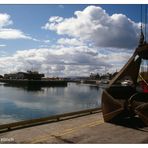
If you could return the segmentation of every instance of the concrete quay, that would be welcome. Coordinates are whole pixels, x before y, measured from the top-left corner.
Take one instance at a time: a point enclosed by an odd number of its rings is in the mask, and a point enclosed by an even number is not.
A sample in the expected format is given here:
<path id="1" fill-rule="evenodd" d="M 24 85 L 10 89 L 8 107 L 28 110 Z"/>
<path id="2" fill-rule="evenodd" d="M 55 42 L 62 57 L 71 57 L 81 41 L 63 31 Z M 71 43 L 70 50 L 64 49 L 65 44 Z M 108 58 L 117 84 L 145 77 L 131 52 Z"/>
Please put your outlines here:
<path id="1" fill-rule="evenodd" d="M 95 144 L 93 143 L 100 144 L 106 144 L 111 143 L 120 144 L 125 143 L 129 144 L 144 143 L 148 143 L 148 127 L 133 128 L 124 126 L 122 125 L 117 125 L 109 123 L 104 123 L 102 115 L 102 113 L 94 113 L 96 114 L 92 114 L 80 117 L 70 119 L 52 123 L 25 128 L 0 133 L 0 143 L 27 143 L 34 144 L 38 143 L 47 144 L 61 144 L 65 143 L 72 144 L 80 144 L 84 143 Z"/>

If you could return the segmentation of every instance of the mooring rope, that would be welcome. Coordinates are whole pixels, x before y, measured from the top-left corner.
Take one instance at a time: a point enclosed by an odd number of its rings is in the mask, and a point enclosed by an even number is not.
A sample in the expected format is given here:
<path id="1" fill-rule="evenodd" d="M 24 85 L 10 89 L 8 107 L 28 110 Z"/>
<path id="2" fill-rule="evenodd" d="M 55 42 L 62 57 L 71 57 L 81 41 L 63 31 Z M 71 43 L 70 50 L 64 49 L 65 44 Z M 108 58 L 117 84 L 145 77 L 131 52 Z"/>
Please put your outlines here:
<path id="1" fill-rule="evenodd" d="M 141 74 L 139 73 L 140 78 L 144 81 L 144 82 L 148 87 L 148 85 L 147 81 L 143 78 Z"/>

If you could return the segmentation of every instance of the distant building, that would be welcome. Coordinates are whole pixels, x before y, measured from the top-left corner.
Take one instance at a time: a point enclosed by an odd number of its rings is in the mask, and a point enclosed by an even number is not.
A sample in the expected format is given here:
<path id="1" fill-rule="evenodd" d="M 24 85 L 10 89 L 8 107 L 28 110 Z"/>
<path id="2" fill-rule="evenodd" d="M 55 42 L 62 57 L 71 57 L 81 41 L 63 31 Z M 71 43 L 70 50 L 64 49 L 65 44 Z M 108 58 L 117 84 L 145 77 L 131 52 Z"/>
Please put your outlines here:
<path id="1" fill-rule="evenodd" d="M 0 79 L 3 79 L 3 77 L 4 76 L 0 75 Z"/>
<path id="2" fill-rule="evenodd" d="M 34 71 L 29 71 L 25 72 L 21 72 L 6 74 L 4 75 L 4 79 L 9 79 L 10 80 L 17 79 L 21 79 L 24 80 L 22 79 L 33 80 L 41 80 L 42 78 L 43 76 L 44 78 L 44 74 L 39 74 L 38 72 Z"/>
<path id="3" fill-rule="evenodd" d="M 91 73 L 90 75 L 90 79 L 95 80 L 99 80 L 100 79 L 100 75 L 98 73 L 96 74 Z"/>

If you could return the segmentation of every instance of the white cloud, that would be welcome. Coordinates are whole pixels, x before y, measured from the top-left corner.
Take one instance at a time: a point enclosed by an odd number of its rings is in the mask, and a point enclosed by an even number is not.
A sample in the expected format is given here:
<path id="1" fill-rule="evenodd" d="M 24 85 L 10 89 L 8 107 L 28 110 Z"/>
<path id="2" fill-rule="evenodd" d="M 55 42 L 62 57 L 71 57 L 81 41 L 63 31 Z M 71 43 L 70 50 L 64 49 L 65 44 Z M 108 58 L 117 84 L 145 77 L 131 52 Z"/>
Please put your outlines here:
<path id="1" fill-rule="evenodd" d="M 46 23 L 45 26 L 42 27 L 42 29 L 49 29 L 54 30 L 55 28 L 54 29 L 55 25 L 56 25 L 64 20 L 62 19 L 64 18 L 57 16 L 54 16 L 50 17 L 48 21 L 53 24 Z"/>
<path id="2" fill-rule="evenodd" d="M 7 56 L 7 52 L 3 50 L 0 50 L 0 59 L 2 57 L 6 57 Z"/>
<path id="3" fill-rule="evenodd" d="M 16 29 L 6 29 L 2 28 L 4 29 L 0 29 L 0 39 L 30 39 L 32 38 L 26 35 L 21 31 Z"/>
<path id="4" fill-rule="evenodd" d="M 46 76 L 88 76 L 91 72 L 96 73 L 104 73 L 105 71 L 104 72 L 105 67 L 110 71 L 116 72 L 114 71 L 118 68 L 116 68 L 116 64 L 120 68 L 124 61 L 125 62 L 128 58 L 129 54 L 122 54 L 126 51 L 123 51 L 121 54 L 112 52 L 106 54 L 110 54 L 110 56 L 108 56 L 99 50 L 95 47 L 89 47 L 85 45 L 79 46 L 70 46 L 72 45 L 67 46 L 63 46 L 55 45 L 56 46 L 52 46 L 49 48 L 43 48 L 33 49 L 18 51 L 12 56 L 10 57 L 1 57 L 0 60 L 0 64 L 1 74 L 12 72 L 31 70 L 37 70 L 46 74 Z"/>
<path id="5" fill-rule="evenodd" d="M 8 45 L 2 44 L 0 44 L 0 47 L 6 47 Z"/>
<path id="6" fill-rule="evenodd" d="M 49 22 L 53 22 L 56 23 L 54 22 L 58 23 L 63 21 L 63 18 L 61 17 L 55 16 L 53 16 L 49 18 Z"/>
<path id="7" fill-rule="evenodd" d="M 43 40 L 44 43 L 50 43 L 52 41 L 48 40 Z"/>
<path id="8" fill-rule="evenodd" d="M 78 46 L 82 46 L 84 43 L 81 41 L 75 38 L 70 38 L 72 39 L 68 38 L 60 38 L 57 42 L 58 44 L 65 45 Z"/>
<path id="9" fill-rule="evenodd" d="M 10 21 L 10 15 L 9 15 L 5 13 L 4 14 L 0 13 L 0 28 L 4 27 L 13 23 L 11 19 Z"/>
<path id="10" fill-rule="evenodd" d="M 139 23 L 137 23 L 133 21 L 125 15 L 123 14 L 114 14 L 110 16 L 105 10 L 100 7 L 94 6 L 88 6 L 82 11 L 77 11 L 74 13 L 75 17 L 67 18 L 63 18 L 58 16 L 50 17 L 48 21 L 43 28 L 48 30 L 52 30 L 57 32 L 58 34 L 63 35 L 67 35 L 70 37 L 74 37 L 79 38 L 85 41 L 89 41 L 95 44 L 96 46 L 101 47 L 110 47 L 125 48 L 129 48 L 134 47 L 137 43 L 139 36 Z"/>
<path id="11" fill-rule="evenodd" d="M 27 35 L 23 32 L 21 30 L 9 28 L 6 26 L 12 25 L 13 23 L 11 19 L 10 15 L 9 15 L 5 13 L 0 13 L 0 39 L 28 39 L 36 41 L 37 40 L 33 38 L 28 35 Z"/>

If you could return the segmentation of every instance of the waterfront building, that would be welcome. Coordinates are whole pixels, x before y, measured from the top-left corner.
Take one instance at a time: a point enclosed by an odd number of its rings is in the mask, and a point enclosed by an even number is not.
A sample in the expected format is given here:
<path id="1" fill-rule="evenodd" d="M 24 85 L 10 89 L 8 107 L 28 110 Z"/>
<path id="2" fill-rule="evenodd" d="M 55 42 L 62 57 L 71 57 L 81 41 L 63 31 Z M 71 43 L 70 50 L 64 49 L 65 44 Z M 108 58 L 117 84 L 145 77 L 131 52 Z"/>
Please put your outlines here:
<path id="1" fill-rule="evenodd" d="M 0 75 L 0 79 L 3 79 L 3 77 L 4 76 Z"/>
<path id="2" fill-rule="evenodd" d="M 4 79 L 11 80 L 19 79 L 24 80 L 24 79 L 31 80 L 41 80 L 42 78 L 43 76 L 44 78 L 44 74 L 41 74 L 36 71 L 28 71 L 26 72 L 21 72 L 6 74 L 4 74 Z"/>

